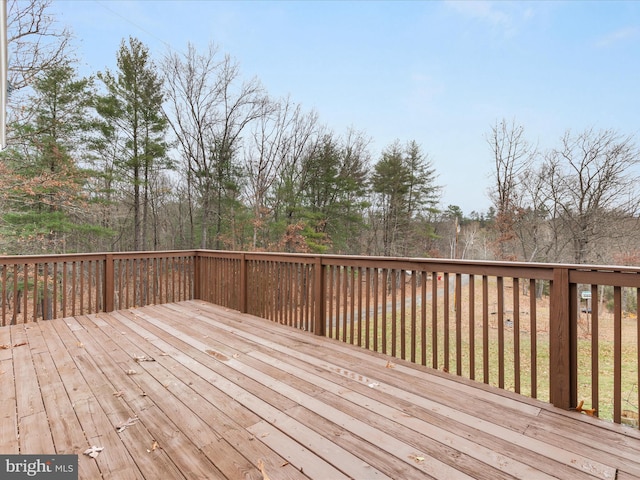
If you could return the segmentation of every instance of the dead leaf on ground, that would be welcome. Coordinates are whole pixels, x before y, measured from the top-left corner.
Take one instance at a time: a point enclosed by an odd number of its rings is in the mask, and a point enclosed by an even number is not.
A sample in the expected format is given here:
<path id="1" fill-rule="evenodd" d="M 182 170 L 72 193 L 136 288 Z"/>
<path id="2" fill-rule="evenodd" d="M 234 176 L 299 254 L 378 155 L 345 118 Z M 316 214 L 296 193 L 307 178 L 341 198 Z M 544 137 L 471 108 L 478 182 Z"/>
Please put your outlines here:
<path id="1" fill-rule="evenodd" d="M 120 398 L 124 395 L 124 391 L 117 391 L 112 394 L 116 397 L 119 398 Z"/>
<path id="2" fill-rule="evenodd" d="M 128 371 L 127 369 L 125 373 L 128 375 L 134 375 L 138 372 L 136 370 L 130 369 Z"/>
<path id="3" fill-rule="evenodd" d="M 158 449 L 159 447 L 159 445 L 157 441 L 155 440 L 154 439 L 152 445 L 150 449 L 147 449 L 147 453 L 148 451 L 149 453 Z"/>
<path id="4" fill-rule="evenodd" d="M 25 342 L 17 343 L 13 345 L 13 347 L 17 347 L 27 345 L 27 344 L 26 340 Z"/>
<path id="5" fill-rule="evenodd" d="M 388 361 L 385 368 L 391 369 L 395 368 L 395 364 L 394 364 L 390 361 Z"/>
<path id="6" fill-rule="evenodd" d="M 6 344 L 2 344 L 1 346 L 0 344 L 0 349 L 10 349 L 11 347 L 10 345 Z"/>
<path id="7" fill-rule="evenodd" d="M 584 400 L 581 400 L 575 409 L 577 411 L 581 413 L 584 413 L 590 416 L 594 416 L 597 410 L 595 408 L 587 409 L 583 408 L 584 402 Z"/>
<path id="8" fill-rule="evenodd" d="M 84 346 L 82 342 L 77 342 L 77 347 L 81 348 L 85 347 Z"/>
<path id="9" fill-rule="evenodd" d="M 263 480 L 270 480 L 270 477 L 267 475 L 264 464 L 262 460 L 263 459 L 259 459 L 257 463 L 259 469 L 263 477 Z"/>
<path id="10" fill-rule="evenodd" d="M 89 456 L 92 458 L 96 458 L 100 452 L 104 450 L 104 447 L 101 447 L 93 446 L 83 452 L 84 454 Z"/>

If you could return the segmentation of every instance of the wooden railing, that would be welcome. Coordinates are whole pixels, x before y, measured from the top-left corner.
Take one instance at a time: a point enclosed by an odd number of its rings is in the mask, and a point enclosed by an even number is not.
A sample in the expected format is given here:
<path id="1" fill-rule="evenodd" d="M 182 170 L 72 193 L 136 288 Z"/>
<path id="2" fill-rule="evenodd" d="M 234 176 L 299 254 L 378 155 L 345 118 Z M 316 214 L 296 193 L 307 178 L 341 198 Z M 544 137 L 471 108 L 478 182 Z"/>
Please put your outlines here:
<path id="1" fill-rule="evenodd" d="M 6 325 L 107 311 L 157 303 L 166 303 L 194 298 L 194 275 L 195 251 L 169 252 L 106 253 L 75 255 L 15 256 L 0 256 L 0 308 L 2 325 Z"/>
<path id="2" fill-rule="evenodd" d="M 623 267 L 391 258 L 210 251 L 196 250 L 172 252 L 138 252 L 80 255 L 0 257 L 0 268 L 2 325 L 192 299 L 200 299 L 314 333 L 550 402 L 559 407 L 593 409 L 601 418 L 637 425 L 640 376 L 640 333 L 637 309 L 640 298 L 640 268 Z"/>

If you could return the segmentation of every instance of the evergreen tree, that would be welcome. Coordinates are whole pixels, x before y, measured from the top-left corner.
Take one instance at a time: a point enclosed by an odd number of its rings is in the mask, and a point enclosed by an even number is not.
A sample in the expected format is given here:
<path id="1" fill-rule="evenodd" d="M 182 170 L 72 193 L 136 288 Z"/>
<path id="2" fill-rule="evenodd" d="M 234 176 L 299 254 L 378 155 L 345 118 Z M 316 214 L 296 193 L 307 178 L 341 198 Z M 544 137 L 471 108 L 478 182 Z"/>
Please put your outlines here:
<path id="1" fill-rule="evenodd" d="M 107 71 L 98 75 L 106 88 L 107 94 L 98 98 L 96 109 L 104 122 L 100 131 L 104 140 L 114 143 L 119 152 L 114 163 L 114 169 L 118 180 L 124 181 L 132 189 L 130 204 L 133 215 L 133 250 L 149 248 L 150 210 L 152 191 L 152 177 L 162 169 L 170 166 L 166 158 L 167 145 L 164 139 L 167 128 L 167 121 L 162 110 L 163 96 L 162 81 L 149 55 L 148 49 L 139 40 L 130 37 L 128 46 L 123 39 L 117 58 L 118 71 L 114 73 Z"/>
<path id="2" fill-rule="evenodd" d="M 440 187 L 435 184 L 435 171 L 416 143 L 412 141 L 403 148 L 397 141 L 384 150 L 381 158 L 374 167 L 374 172 L 372 176 L 372 190 L 377 196 L 377 213 L 380 217 L 382 234 L 382 251 L 384 255 L 406 255 L 410 246 L 411 234 L 411 226 L 414 220 L 419 219 L 435 209 L 439 196 Z"/>
<path id="3" fill-rule="evenodd" d="M 304 206 L 303 216 L 307 229 L 307 243 L 313 251 L 325 251 L 329 246 L 334 251 L 344 252 L 354 247 L 352 241 L 357 229 L 363 226 L 362 213 L 366 188 L 366 162 L 367 158 L 366 145 L 361 136 L 351 135 L 343 146 L 333 135 L 325 135 L 321 140 L 319 146 L 305 159 L 306 184 L 303 190 Z"/>
<path id="4" fill-rule="evenodd" d="M 89 228 L 82 222 L 87 198 L 83 190 L 87 172 L 77 163 L 88 126 L 88 110 L 91 100 L 91 79 L 78 79 L 75 69 L 67 62 L 45 71 L 36 78 L 33 85 L 33 93 L 29 98 L 29 115 L 25 115 L 26 120 L 11 126 L 14 133 L 13 145 L 3 153 L 2 187 L 5 201 L 3 220 L 4 234 L 19 240 L 19 254 L 28 251 L 66 252 L 69 238 Z"/>

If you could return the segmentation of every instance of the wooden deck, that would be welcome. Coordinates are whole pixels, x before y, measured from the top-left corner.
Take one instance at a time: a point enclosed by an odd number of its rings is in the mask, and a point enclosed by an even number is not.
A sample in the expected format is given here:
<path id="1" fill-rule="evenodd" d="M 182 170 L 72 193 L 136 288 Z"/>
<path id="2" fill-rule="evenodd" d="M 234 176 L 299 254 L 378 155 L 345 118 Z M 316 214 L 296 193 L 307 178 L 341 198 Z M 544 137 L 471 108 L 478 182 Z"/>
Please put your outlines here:
<path id="1" fill-rule="evenodd" d="M 640 434 L 637 430 L 557 409 L 549 405 L 252 317 L 199 301 L 190 301 L 0 328 L 0 454 L 79 453 L 80 479 L 149 479 L 363 479 L 550 478 L 623 480 L 640 477 Z M 92 445 L 105 448 L 95 459 L 81 453 Z"/>

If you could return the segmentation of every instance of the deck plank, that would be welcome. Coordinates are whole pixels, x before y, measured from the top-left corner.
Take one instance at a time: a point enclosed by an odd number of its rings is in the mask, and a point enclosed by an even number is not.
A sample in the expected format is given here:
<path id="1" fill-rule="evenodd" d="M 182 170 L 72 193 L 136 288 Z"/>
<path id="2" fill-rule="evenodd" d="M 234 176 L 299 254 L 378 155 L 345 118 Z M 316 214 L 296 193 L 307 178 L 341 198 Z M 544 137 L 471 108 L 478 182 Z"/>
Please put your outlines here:
<path id="1" fill-rule="evenodd" d="M 3 453 L 79 453 L 92 444 L 106 448 L 95 460 L 80 454 L 80 478 L 141 479 L 174 478 L 264 479 L 388 478 L 563 479 L 640 479 L 640 432 L 557 409 L 545 403 L 254 317 L 199 301 L 187 301 L 0 328 L 0 367 L 0 378 L 7 387 L 0 392 L 0 447 Z M 120 433 L 115 428 L 127 418 L 139 419 Z"/>
<path id="2" fill-rule="evenodd" d="M 289 468 L 281 468 L 287 462 L 281 457 L 274 458 L 273 452 L 266 453 L 264 449 L 249 448 L 251 455 L 250 459 L 245 448 L 238 452 L 244 457 L 236 456 L 234 451 L 227 451 L 227 456 L 223 452 L 232 446 L 225 439 L 238 439 L 237 431 L 243 428 L 232 418 L 238 418 L 248 425 L 253 424 L 261 419 L 249 409 L 237 408 L 239 404 L 206 381 L 196 373 L 206 374 L 206 370 L 201 368 L 194 373 L 178 361 L 185 358 L 187 365 L 191 364 L 188 359 L 175 351 L 171 345 L 160 338 L 152 336 L 152 332 L 143 329 L 138 326 L 122 312 L 116 314 L 124 326 L 129 329 L 128 337 L 142 334 L 155 348 L 146 354 L 156 354 L 155 362 L 143 362 L 139 365 L 147 370 L 151 370 L 161 364 L 166 366 L 167 371 L 174 371 L 175 377 L 163 377 L 164 386 L 178 397 L 208 425 L 209 430 L 217 435 L 210 445 L 202 446 L 203 450 L 215 453 L 212 459 L 216 459 L 216 465 L 220 468 L 222 459 L 232 471 L 226 472 L 229 478 L 240 478 L 238 470 L 245 472 L 250 465 L 246 462 L 253 461 L 256 468 L 258 460 L 262 459 L 265 465 L 275 468 L 280 472 L 279 478 L 301 478 L 296 471 Z M 254 467 L 252 473 L 242 473 L 243 478 L 250 478 L 257 473 Z M 218 406 L 224 406 L 228 414 L 216 407 Z M 211 403 L 212 396 L 217 402 Z M 251 437 L 247 433 L 244 440 Z M 210 360 L 206 354 L 203 359 Z M 116 331 L 111 334 L 117 336 Z"/>
<path id="3" fill-rule="evenodd" d="M 0 380 L 2 387 L 0 390 L 0 452 L 8 454 L 19 454 L 18 429 L 16 413 L 17 409 L 16 389 L 11 338 L 11 330 L 9 326 L 0 328 Z"/>

